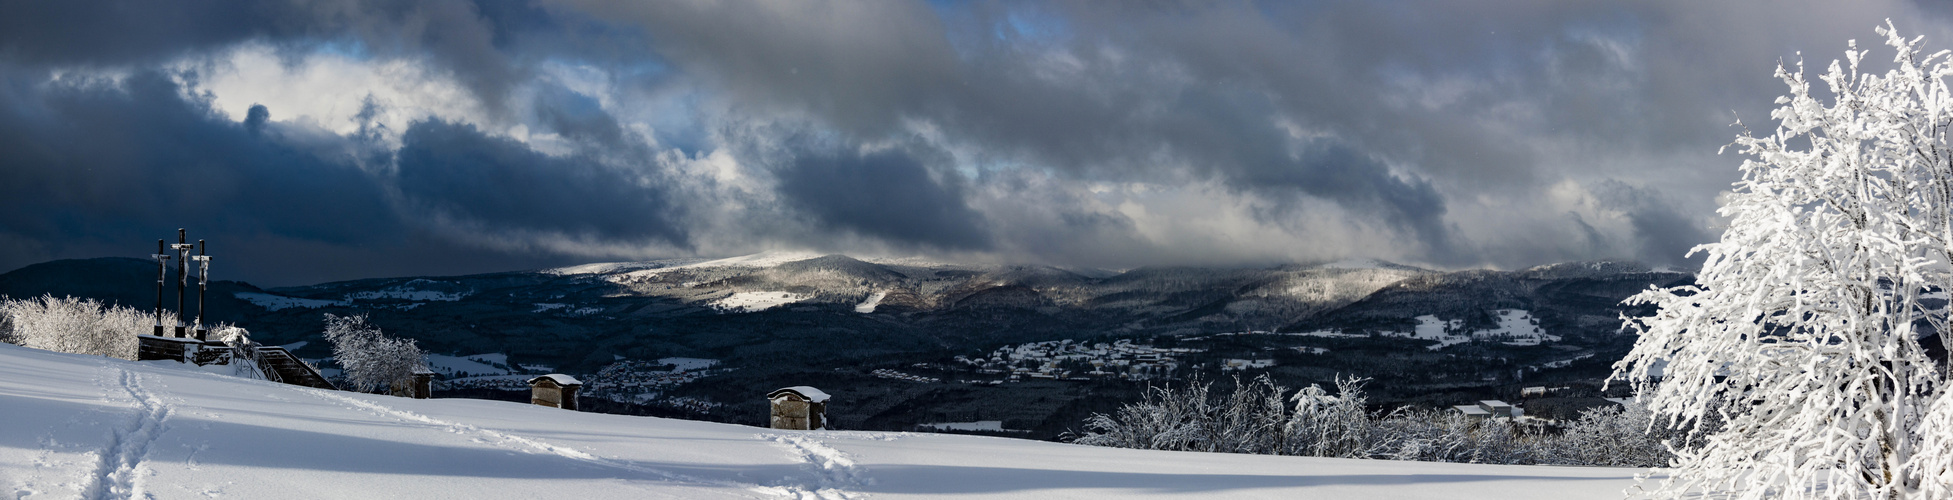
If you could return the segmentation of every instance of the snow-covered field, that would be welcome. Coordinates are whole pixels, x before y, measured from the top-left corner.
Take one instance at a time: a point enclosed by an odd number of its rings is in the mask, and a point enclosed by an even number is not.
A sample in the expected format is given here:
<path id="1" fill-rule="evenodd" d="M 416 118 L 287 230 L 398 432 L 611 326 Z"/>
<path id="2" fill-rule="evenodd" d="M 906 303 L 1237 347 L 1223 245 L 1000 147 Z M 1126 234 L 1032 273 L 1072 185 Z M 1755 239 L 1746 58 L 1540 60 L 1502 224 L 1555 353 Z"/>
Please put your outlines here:
<path id="1" fill-rule="evenodd" d="M 720 299 L 709 302 L 709 306 L 722 311 L 733 312 L 758 312 L 811 298 L 811 296 L 800 295 L 787 292 L 776 292 L 764 291 L 762 292 L 737 292 Z"/>
<path id="2" fill-rule="evenodd" d="M 1455 335 L 1448 332 L 1462 328 L 1463 320 L 1456 320 L 1444 321 L 1432 315 L 1423 315 L 1415 318 L 1419 323 L 1412 332 L 1383 332 L 1387 336 L 1399 336 L 1439 342 L 1427 348 L 1431 350 L 1440 350 L 1447 347 L 1468 342 L 1473 338 L 1469 335 Z"/>
<path id="3" fill-rule="evenodd" d="M 234 294 L 235 297 L 247 301 L 271 311 L 295 307 L 311 309 L 332 306 L 344 307 L 351 304 L 348 300 L 324 300 L 299 298 L 252 292 L 240 292 Z"/>
<path id="4" fill-rule="evenodd" d="M 1462 330 L 1464 323 L 1462 319 L 1443 320 L 1433 315 L 1425 315 L 1414 318 L 1420 323 L 1410 332 L 1384 331 L 1381 335 L 1437 341 L 1427 349 L 1436 350 L 1477 340 L 1497 341 L 1511 346 L 1533 346 L 1548 342 L 1558 342 L 1562 337 L 1547 333 L 1536 325 L 1538 321 L 1531 316 L 1529 311 L 1518 309 L 1501 309 L 1493 311 L 1497 314 L 1498 325 L 1492 329 L 1466 332 Z M 1302 335 L 1331 336 L 1323 332 L 1313 332 Z"/>
<path id="5" fill-rule="evenodd" d="M 962 422 L 934 423 L 925 423 L 918 426 L 932 428 L 938 430 L 979 431 L 1004 432 L 1031 432 L 1027 430 L 1009 429 L 1003 428 L 1003 421 L 993 420 Z"/>
<path id="6" fill-rule="evenodd" d="M 674 365 L 673 372 L 681 372 L 697 370 L 703 370 L 720 363 L 720 361 L 715 359 L 675 357 L 668 357 L 656 360 L 658 364 Z"/>
<path id="7" fill-rule="evenodd" d="M 864 314 L 873 313 L 880 303 L 886 296 L 886 291 L 876 291 L 869 296 L 863 303 L 859 304 L 854 308 L 855 312 Z"/>
<path id="8" fill-rule="evenodd" d="M 499 353 L 492 356 L 501 356 L 502 366 L 491 365 L 478 358 L 490 355 L 454 356 L 434 354 L 427 355 L 427 360 L 430 368 L 438 373 L 448 375 L 463 372 L 478 376 L 485 375 L 507 375 L 511 371 L 506 367 L 505 356 Z"/>
<path id="9" fill-rule="evenodd" d="M 452 288 L 454 284 L 423 279 L 416 279 L 405 283 L 377 291 L 359 292 L 347 295 L 346 300 L 400 299 L 414 301 L 457 301 L 472 294 L 472 292 L 446 291 L 420 288 L 430 286 L 444 288 Z"/>
<path id="10" fill-rule="evenodd" d="M 310 389 L 212 374 L 169 362 L 134 362 L 0 346 L 0 498 L 1123 498 L 1616 499 L 1633 483 L 1629 469 L 1422 463 L 1112 449 L 990 437 L 847 431 L 783 431 L 705 422 L 571 412 L 533 405 L 477 400 L 416 400 Z M 836 405 L 846 405 L 846 391 L 836 391 Z"/>
<path id="11" fill-rule="evenodd" d="M 424 279 L 416 279 L 385 289 L 352 293 L 339 300 L 310 299 L 255 292 L 237 292 L 234 296 L 270 311 L 276 311 L 288 308 L 301 308 L 314 309 L 324 307 L 346 307 L 357 301 L 370 301 L 378 299 L 394 299 L 412 301 L 404 304 L 394 304 L 390 306 L 401 310 L 410 310 L 427 302 L 448 302 L 457 301 L 472 295 L 472 291 L 446 291 L 429 289 L 423 287 L 454 288 L 454 284 Z"/>

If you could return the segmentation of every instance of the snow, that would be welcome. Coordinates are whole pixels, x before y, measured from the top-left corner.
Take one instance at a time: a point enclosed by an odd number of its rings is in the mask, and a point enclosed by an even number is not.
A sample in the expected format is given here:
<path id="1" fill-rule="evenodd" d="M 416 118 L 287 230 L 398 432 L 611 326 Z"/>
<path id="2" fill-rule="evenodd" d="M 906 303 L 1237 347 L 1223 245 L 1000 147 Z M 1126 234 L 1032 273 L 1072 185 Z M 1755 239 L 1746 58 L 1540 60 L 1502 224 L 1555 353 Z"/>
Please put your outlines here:
<path id="1" fill-rule="evenodd" d="M 1503 343 L 1516 346 L 1527 346 L 1538 345 L 1544 342 L 1558 342 L 1561 337 L 1548 334 L 1537 326 L 1537 321 L 1531 317 L 1529 311 L 1517 309 L 1504 309 L 1496 311 L 1499 316 L 1498 327 L 1492 330 L 1475 331 L 1473 336 L 1504 338 Z"/>
<path id="2" fill-rule="evenodd" d="M 708 306 L 727 312 L 757 312 L 808 299 L 812 297 L 785 292 L 735 292 L 726 297 L 708 302 Z"/>
<path id="3" fill-rule="evenodd" d="M 1340 330 L 1317 330 L 1317 331 L 1293 333 L 1286 335 L 1301 336 L 1305 336 L 1329 338 L 1367 338 L 1369 335 L 1362 334 L 1344 333 Z"/>
<path id="4" fill-rule="evenodd" d="M 288 351 L 295 351 L 309 345 L 309 341 L 299 341 L 294 343 L 277 346 L 287 350 Z"/>
<path id="5" fill-rule="evenodd" d="M 873 312 L 879 304 L 886 296 L 886 291 L 877 291 L 872 294 L 862 303 L 855 307 L 855 312 L 865 314 Z"/>
<path id="6" fill-rule="evenodd" d="M 939 430 L 1006 432 L 1029 432 L 1028 430 L 1010 429 L 1004 428 L 1001 420 L 984 420 L 983 421 L 938 423 L 931 423 L 919 424 L 919 426 Z"/>
<path id="7" fill-rule="evenodd" d="M 1564 368 L 1570 366 L 1577 361 L 1587 359 L 1594 357 L 1594 353 L 1587 353 L 1576 357 L 1548 362 L 1534 367 L 1534 370 L 1549 369 Z"/>
<path id="8" fill-rule="evenodd" d="M 674 265 L 632 269 L 620 267 L 608 272 L 620 272 L 624 277 L 653 278 L 667 272 L 679 270 L 730 267 L 768 268 L 787 263 L 817 258 L 824 255 L 819 253 L 796 251 L 769 251 L 759 253 L 713 260 L 690 260 L 680 263 L 674 259 Z"/>
<path id="9" fill-rule="evenodd" d="M 422 279 L 416 279 L 403 284 L 376 291 L 357 292 L 346 296 L 346 301 L 380 299 L 384 298 L 417 301 L 457 301 L 468 296 L 472 292 L 447 292 L 417 288 L 414 285 L 436 285 L 445 283 Z"/>
<path id="10" fill-rule="evenodd" d="M 471 375 L 504 375 L 509 374 L 509 369 L 491 365 L 476 359 L 470 359 L 476 356 L 464 357 L 434 354 L 430 354 L 426 356 L 429 367 L 439 373 L 450 375 L 461 372 L 465 372 Z M 493 356 L 503 356 L 498 353 Z"/>
<path id="11" fill-rule="evenodd" d="M 1633 484 L 1633 469 L 1404 462 L 1115 449 L 982 436 L 853 431 L 788 431 L 706 422 L 576 412 L 519 403 L 461 399 L 420 400 L 312 389 L 210 374 L 170 362 L 129 362 L 0 345 L 0 498 L 44 498 L 507 498 L 1116 498 L 1613 499 Z"/>
<path id="12" fill-rule="evenodd" d="M 624 262 L 610 262 L 606 263 L 595 263 L 541 270 L 540 273 L 559 275 L 592 274 L 606 274 L 630 267 L 634 263 Z"/>
<path id="13" fill-rule="evenodd" d="M 323 307 L 342 307 L 351 305 L 350 300 L 331 300 L 309 299 L 290 297 L 254 292 L 239 292 L 234 294 L 236 298 L 247 301 L 271 311 L 276 311 L 292 307 L 312 309 Z"/>
<path id="14" fill-rule="evenodd" d="M 1375 259 L 1359 258 L 1341 260 L 1324 264 L 1319 267 L 1331 269 L 1377 269 L 1385 267 L 1385 263 Z"/>
<path id="15" fill-rule="evenodd" d="M 465 356 L 465 358 L 479 362 L 507 366 L 508 364 L 507 355 L 502 353 L 490 353 L 488 354 L 481 354 Z"/>
<path id="16" fill-rule="evenodd" d="M 628 274 L 658 274 L 669 270 L 726 267 L 736 267 L 769 268 L 781 264 L 817 258 L 824 254 L 796 251 L 768 251 L 748 255 L 703 261 L 698 261 L 662 268 L 633 271 Z"/>
<path id="17" fill-rule="evenodd" d="M 781 264 L 817 258 L 823 255 L 819 253 L 796 251 L 768 251 L 759 253 L 704 262 L 690 265 L 683 267 L 729 267 L 733 266 L 756 267 L 772 267 Z"/>
<path id="18" fill-rule="evenodd" d="M 1531 317 L 1529 311 L 1518 309 L 1501 309 L 1493 311 L 1497 316 L 1497 326 L 1493 329 L 1472 331 L 1468 333 L 1460 332 L 1464 324 L 1463 320 L 1443 320 L 1433 315 L 1423 315 L 1415 318 L 1418 322 L 1411 332 L 1384 331 L 1381 335 L 1436 341 L 1428 349 L 1434 351 L 1479 339 L 1494 340 L 1513 346 L 1532 346 L 1547 342 L 1558 342 L 1561 337 L 1548 334 L 1536 325 L 1537 321 Z"/>
<path id="19" fill-rule="evenodd" d="M 674 372 L 683 372 L 695 370 L 700 370 L 708 368 L 719 363 L 719 360 L 713 359 L 674 357 L 656 359 L 657 363 L 663 365 L 675 365 Z"/>
<path id="20" fill-rule="evenodd" d="M 563 374 L 548 374 L 528 380 L 533 384 L 535 380 L 539 380 L 543 378 L 549 378 L 560 386 L 575 385 L 582 385 L 581 381 L 572 376 Z"/>
<path id="21" fill-rule="evenodd" d="M 930 268 L 957 267 L 963 264 L 924 256 L 871 256 L 860 256 L 861 261 L 888 266 L 900 266 Z"/>
<path id="22" fill-rule="evenodd" d="M 793 386 L 780 389 L 773 392 L 786 391 L 794 391 L 808 398 L 810 402 L 819 403 L 829 400 L 831 396 L 820 390 L 810 386 Z"/>
<path id="23" fill-rule="evenodd" d="M 1448 333 L 1463 328 L 1463 320 L 1455 320 L 1445 321 L 1433 315 L 1423 315 L 1414 318 L 1420 323 L 1414 327 L 1412 332 L 1383 332 L 1384 335 L 1435 341 L 1438 343 L 1427 347 L 1430 350 L 1438 350 L 1454 345 L 1465 343 L 1472 340 L 1472 335 L 1463 335 Z"/>
<path id="24" fill-rule="evenodd" d="M 537 272 L 562 276 L 589 274 L 613 274 L 686 265 L 702 262 L 710 259 L 690 258 L 673 258 L 647 261 L 617 262 L 594 263 L 558 268 L 544 269 Z"/>

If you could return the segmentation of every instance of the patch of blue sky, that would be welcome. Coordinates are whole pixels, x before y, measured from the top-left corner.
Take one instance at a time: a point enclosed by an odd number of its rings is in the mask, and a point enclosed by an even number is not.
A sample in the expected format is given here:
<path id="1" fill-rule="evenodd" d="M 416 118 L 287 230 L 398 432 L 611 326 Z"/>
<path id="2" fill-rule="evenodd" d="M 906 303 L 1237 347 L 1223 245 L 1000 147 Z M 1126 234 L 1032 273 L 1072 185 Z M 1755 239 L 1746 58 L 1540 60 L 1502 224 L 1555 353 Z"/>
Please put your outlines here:
<path id="1" fill-rule="evenodd" d="M 707 97 L 697 91 L 680 93 L 662 98 L 656 102 L 642 108 L 628 118 L 619 118 L 635 121 L 651 128 L 653 137 L 661 148 L 675 149 L 686 157 L 696 157 L 715 148 L 711 127 L 704 126 L 703 103 Z"/>
<path id="2" fill-rule="evenodd" d="M 355 61 L 370 61 L 374 56 L 368 45 L 362 41 L 355 38 L 320 39 L 310 44 L 311 50 L 317 54 L 340 57 Z"/>
<path id="3" fill-rule="evenodd" d="M 1012 41 L 1029 42 L 1037 44 L 1055 44 L 1068 40 L 1073 34 L 1071 27 L 1062 17 L 1033 9 L 1015 9 L 1006 14 L 1003 21 L 993 29 L 993 35 L 1000 41 Z"/>
<path id="4" fill-rule="evenodd" d="M 1005 4 L 1000 16 L 996 15 L 999 11 L 984 9 L 969 2 L 958 0 L 931 0 L 927 3 L 946 27 L 945 34 L 953 49 L 963 58 L 972 58 L 995 46 L 1021 44 L 1045 45 L 1062 43 L 1072 38 L 1074 31 L 1068 21 L 1037 3 Z"/>

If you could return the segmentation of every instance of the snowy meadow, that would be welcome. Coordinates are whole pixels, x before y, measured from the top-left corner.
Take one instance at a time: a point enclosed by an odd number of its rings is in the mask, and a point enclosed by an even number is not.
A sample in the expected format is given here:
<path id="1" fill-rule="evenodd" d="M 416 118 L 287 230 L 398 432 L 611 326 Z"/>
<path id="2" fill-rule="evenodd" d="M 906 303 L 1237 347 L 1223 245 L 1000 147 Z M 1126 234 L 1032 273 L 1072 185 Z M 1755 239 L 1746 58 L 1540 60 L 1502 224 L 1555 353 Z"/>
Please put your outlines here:
<path id="1" fill-rule="evenodd" d="M 788 431 L 680 420 L 585 413 L 515 403 L 457 399 L 421 400 L 312 389 L 216 374 L 171 361 L 134 362 L 0 345 L 0 415 L 8 424 L 0 434 L 0 491 L 12 498 L 1228 498 L 1535 499 L 1620 498 L 1640 469 L 1462 464 L 1119 449 L 990 437 L 851 431 Z"/>

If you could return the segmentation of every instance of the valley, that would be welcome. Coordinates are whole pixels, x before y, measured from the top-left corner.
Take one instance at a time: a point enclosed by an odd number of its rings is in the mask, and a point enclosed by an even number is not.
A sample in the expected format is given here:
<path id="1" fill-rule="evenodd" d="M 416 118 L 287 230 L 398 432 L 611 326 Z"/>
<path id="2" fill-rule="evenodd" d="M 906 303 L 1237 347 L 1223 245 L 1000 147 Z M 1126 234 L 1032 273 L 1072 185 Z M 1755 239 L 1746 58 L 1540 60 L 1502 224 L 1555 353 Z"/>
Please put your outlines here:
<path id="1" fill-rule="evenodd" d="M 1622 262 L 1567 263 L 1513 271 L 1436 271 L 1375 261 L 1240 268 L 1142 268 L 1118 272 L 1038 266 L 974 265 L 775 252 L 720 260 L 678 259 L 463 276 L 383 278 L 266 289 L 234 281 L 212 282 L 208 317 L 247 328 L 262 342 L 288 345 L 299 355 L 329 368 L 330 347 L 319 338 L 323 314 L 364 314 L 391 335 L 414 339 L 435 357 L 440 396 L 525 399 L 524 378 L 551 371 L 574 374 L 589 383 L 590 410 L 760 424 L 767 390 L 809 384 L 837 395 L 829 415 L 837 429 L 907 430 L 927 425 L 948 431 L 1053 439 L 1073 430 L 1084 417 L 1137 399 L 1147 385 L 1231 380 L 1265 374 L 1289 388 L 1329 382 L 1339 375 L 1367 377 L 1373 403 L 1440 406 L 1493 397 L 1516 398 L 1521 387 L 1550 384 L 1590 397 L 1634 338 L 1619 331 L 1620 300 L 1647 287 L 1687 283 L 1691 276 Z M 0 275 L 0 292 L 13 297 L 75 294 L 145 309 L 154 302 L 154 263 L 110 258 L 49 262 Z"/>

